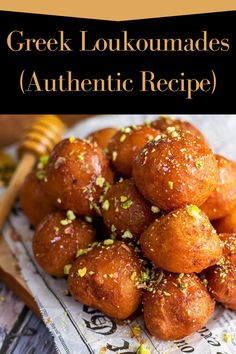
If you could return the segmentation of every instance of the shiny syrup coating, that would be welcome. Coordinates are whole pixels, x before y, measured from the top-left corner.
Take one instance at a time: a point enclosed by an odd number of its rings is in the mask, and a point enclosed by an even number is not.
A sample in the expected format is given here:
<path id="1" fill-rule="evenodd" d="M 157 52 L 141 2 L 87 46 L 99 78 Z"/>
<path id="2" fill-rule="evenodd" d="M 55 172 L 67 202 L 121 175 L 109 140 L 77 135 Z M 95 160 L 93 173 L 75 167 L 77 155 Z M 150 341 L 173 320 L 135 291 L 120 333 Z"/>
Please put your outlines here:
<path id="1" fill-rule="evenodd" d="M 234 209 L 234 210 L 223 218 L 219 219 L 214 221 L 214 226 L 216 229 L 218 233 L 236 233 L 236 209 Z"/>
<path id="2" fill-rule="evenodd" d="M 219 155 L 215 155 L 218 165 L 218 176 L 217 185 L 215 189 L 206 201 L 201 207 L 201 208 L 208 216 L 210 220 L 213 220 L 225 217 L 227 215 L 236 207 L 236 163 L 225 158 Z"/>
<path id="3" fill-rule="evenodd" d="M 20 205 L 31 224 L 35 226 L 47 215 L 55 210 L 56 208 L 49 200 L 45 194 L 43 188 L 42 180 L 38 179 L 36 175 L 36 171 L 31 171 L 26 177 L 20 190 L 19 197 Z"/>
<path id="4" fill-rule="evenodd" d="M 96 214 L 95 207 L 98 203 L 103 190 L 103 186 L 108 182 L 113 183 L 113 175 L 108 165 L 108 160 L 99 147 L 84 140 L 76 139 L 64 139 L 58 144 L 54 148 L 50 155 L 46 170 L 46 176 L 43 182 L 45 191 L 51 201 L 59 208 L 65 210 L 71 210 L 80 215 L 92 216 Z"/>
<path id="5" fill-rule="evenodd" d="M 123 320 L 129 317 L 138 307 L 141 301 L 142 290 L 138 289 L 132 277 L 134 273 L 139 279 L 142 269 L 142 265 L 134 249 L 123 242 L 119 241 L 115 241 L 111 244 L 106 246 L 105 245 L 95 246 L 92 250 L 76 259 L 70 271 L 68 279 L 68 284 L 69 290 L 73 297 L 88 306 L 98 309 L 110 317 Z"/>
<path id="6" fill-rule="evenodd" d="M 144 318 L 145 324 L 151 335 L 164 340 L 176 340 L 192 334 L 204 326 L 210 318 L 214 310 L 214 301 L 208 293 L 206 288 L 195 274 L 176 274 L 171 273 L 165 274 L 157 282 L 153 284 L 153 290 L 150 292 L 146 291 L 144 295 Z"/>
<path id="7" fill-rule="evenodd" d="M 133 175 L 136 185 L 143 196 L 154 205 L 158 206 L 161 210 L 168 211 L 175 209 L 188 204 L 193 204 L 200 206 L 205 202 L 216 187 L 218 175 L 217 161 L 211 150 L 198 138 L 188 133 L 178 132 L 171 129 L 159 139 L 151 141 L 138 153 L 134 161 L 133 168 Z"/>
<path id="8" fill-rule="evenodd" d="M 168 127 L 176 127 L 174 128 L 178 131 L 186 131 L 197 137 L 203 141 L 203 142 L 207 142 L 206 141 L 203 135 L 194 125 L 189 122 L 178 119 L 174 119 L 167 116 L 161 116 L 160 118 L 152 122 L 151 125 L 153 128 L 158 130 L 164 133 Z"/>
<path id="9" fill-rule="evenodd" d="M 152 128 L 147 126 L 134 126 L 132 127 L 127 127 L 123 128 L 116 133 L 111 140 L 108 146 L 108 153 L 110 157 L 111 164 L 115 171 L 125 177 L 131 177 L 132 173 L 132 167 L 134 159 L 138 152 L 145 146 L 147 142 L 156 137 L 156 136 L 161 133 Z"/>
<path id="10" fill-rule="evenodd" d="M 46 216 L 38 226 L 34 235 L 33 242 L 33 250 L 35 258 L 44 271 L 48 274 L 59 277 L 64 277 L 64 266 L 73 262 L 75 258 L 78 249 L 88 246 L 95 238 L 95 231 L 92 225 L 78 218 L 70 221 L 66 216 L 66 213 L 62 212 L 55 212 Z"/>
<path id="11" fill-rule="evenodd" d="M 140 243 L 144 255 L 154 263 L 156 267 L 169 271 L 182 273 L 200 272 L 208 267 L 217 263 L 221 257 L 222 251 L 219 238 L 206 215 L 195 206 L 191 205 L 174 211 L 158 219 L 148 227 L 140 237 Z"/>
<path id="12" fill-rule="evenodd" d="M 116 128 L 108 127 L 93 132 L 86 137 L 86 139 L 93 143 L 97 143 L 98 146 L 102 149 L 106 149 L 114 135 L 116 134 L 117 130 Z"/>
<path id="13" fill-rule="evenodd" d="M 113 185 L 106 195 L 105 195 L 103 204 L 105 207 L 107 202 L 107 208 L 102 208 L 102 214 L 105 224 L 116 237 L 129 241 L 137 240 L 142 232 L 143 232 L 154 219 L 155 214 L 151 210 L 151 206 L 149 202 L 144 199 L 137 189 L 132 179 L 127 179 Z"/>
<path id="14" fill-rule="evenodd" d="M 223 256 L 218 263 L 214 266 L 208 269 L 204 272 L 208 283 L 208 288 L 211 294 L 217 301 L 222 303 L 225 307 L 236 311 L 236 234 L 224 234 L 220 234 L 220 237 L 223 243 Z"/>

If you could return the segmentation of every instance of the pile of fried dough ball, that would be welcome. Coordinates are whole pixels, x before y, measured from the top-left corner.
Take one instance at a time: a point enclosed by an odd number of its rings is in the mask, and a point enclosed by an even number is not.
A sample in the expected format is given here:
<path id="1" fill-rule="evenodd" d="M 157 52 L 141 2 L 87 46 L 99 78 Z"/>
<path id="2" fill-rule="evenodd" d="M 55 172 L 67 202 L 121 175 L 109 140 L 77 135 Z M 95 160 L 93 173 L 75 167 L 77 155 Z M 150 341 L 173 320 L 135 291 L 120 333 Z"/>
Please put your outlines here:
<path id="1" fill-rule="evenodd" d="M 34 171 L 27 176 L 20 193 L 20 204 L 29 220 L 36 228 L 33 240 L 34 257 L 45 272 L 55 277 L 67 277 L 69 293 L 77 300 L 100 311 L 117 320 L 125 320 L 138 311 L 142 311 L 146 327 L 153 336 L 166 340 L 175 340 L 191 334 L 205 325 L 214 311 L 215 301 L 219 302 L 229 309 L 236 310 L 236 163 L 212 152 L 201 132 L 190 123 L 164 116 L 155 121 L 138 126 L 130 126 L 119 129 L 107 128 L 94 132 L 84 140 L 72 137 L 63 140 L 56 145 L 50 155 L 41 157 Z"/>

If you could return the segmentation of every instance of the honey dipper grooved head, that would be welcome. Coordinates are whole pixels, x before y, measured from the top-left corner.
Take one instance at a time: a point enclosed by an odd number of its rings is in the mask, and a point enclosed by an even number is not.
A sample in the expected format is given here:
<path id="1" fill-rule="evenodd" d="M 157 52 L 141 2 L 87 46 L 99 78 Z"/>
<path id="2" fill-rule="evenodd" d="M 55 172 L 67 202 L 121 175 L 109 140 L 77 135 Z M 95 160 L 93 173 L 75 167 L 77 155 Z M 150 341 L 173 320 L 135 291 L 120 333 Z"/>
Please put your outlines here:
<path id="1" fill-rule="evenodd" d="M 26 152 L 33 152 L 36 156 L 47 155 L 51 151 L 55 144 L 61 140 L 65 127 L 61 120 L 55 115 L 44 115 L 38 119 L 27 133 L 24 139 L 20 145 L 18 151 L 20 157 Z"/>

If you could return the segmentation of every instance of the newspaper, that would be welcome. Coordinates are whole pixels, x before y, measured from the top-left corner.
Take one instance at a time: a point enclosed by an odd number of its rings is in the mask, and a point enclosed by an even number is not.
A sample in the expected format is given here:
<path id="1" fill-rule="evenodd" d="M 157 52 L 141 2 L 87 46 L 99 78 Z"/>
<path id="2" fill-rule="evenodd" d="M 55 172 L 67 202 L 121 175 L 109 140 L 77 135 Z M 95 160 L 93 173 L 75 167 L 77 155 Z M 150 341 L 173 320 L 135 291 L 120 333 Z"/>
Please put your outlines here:
<path id="1" fill-rule="evenodd" d="M 99 311 L 81 304 L 68 295 L 66 280 L 53 278 L 44 273 L 36 263 L 32 253 L 31 240 L 34 232 L 16 202 L 4 231 L 4 236 L 11 249 L 18 259 L 22 274 L 26 281 L 40 309 L 44 321 L 54 338 L 56 347 L 59 353 L 88 354 L 86 353 L 107 354 L 115 353 L 124 354 L 135 353 L 141 342 L 145 343 L 145 347 L 152 353 L 162 354 L 167 353 L 226 354 L 236 353 L 236 313 L 217 305 L 215 312 L 205 327 L 194 334 L 181 340 L 172 341 L 162 341 L 152 337 L 146 330 L 141 316 L 133 319 L 127 325 L 119 325 Z M 191 121 L 202 130 L 214 151 L 236 160 L 236 116 L 181 116 Z M 65 135 L 74 135 L 80 137 L 84 137 L 93 130 L 107 126 L 118 126 L 141 123 L 156 118 L 156 116 L 105 116 L 95 117 L 82 122 Z M 140 337 L 131 337 L 133 326 L 140 326 L 141 332 Z M 17 241 L 11 237 L 13 230 L 21 236 L 21 241 Z M 224 333 L 231 335 L 229 341 L 224 340 Z"/>

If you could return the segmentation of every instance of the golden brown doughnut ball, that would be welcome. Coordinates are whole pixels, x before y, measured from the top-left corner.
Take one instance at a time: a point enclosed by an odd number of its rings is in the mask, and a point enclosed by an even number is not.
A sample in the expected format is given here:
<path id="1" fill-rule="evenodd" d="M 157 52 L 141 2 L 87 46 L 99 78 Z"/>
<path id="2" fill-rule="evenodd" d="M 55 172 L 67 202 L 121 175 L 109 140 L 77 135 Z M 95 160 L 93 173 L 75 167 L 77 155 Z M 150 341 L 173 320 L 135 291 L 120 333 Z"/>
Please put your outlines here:
<path id="1" fill-rule="evenodd" d="M 111 140 L 108 146 L 108 153 L 110 157 L 112 166 L 116 172 L 120 173 L 123 177 L 131 177 L 132 173 L 132 169 L 133 161 L 137 153 L 144 147 L 146 143 L 161 133 L 152 128 L 147 126 L 135 126 L 133 127 L 127 127 L 123 128 L 116 133 Z"/>
<path id="2" fill-rule="evenodd" d="M 154 128 L 164 133 L 168 127 L 176 127 L 174 128 L 178 131 L 186 131 L 199 138 L 204 142 L 206 142 L 204 137 L 202 133 L 192 124 L 189 122 L 178 119 L 174 119 L 168 116 L 160 116 L 160 118 L 152 122 L 151 125 Z"/>
<path id="3" fill-rule="evenodd" d="M 98 146 L 102 149 L 106 149 L 113 136 L 116 134 L 117 130 L 116 128 L 108 127 L 93 132 L 86 137 L 86 139 L 87 139 L 93 143 L 97 143 Z"/>
<path id="4" fill-rule="evenodd" d="M 223 217 L 230 213 L 233 208 L 236 207 L 236 163 L 225 158 L 219 155 L 215 155 L 218 163 L 218 180 L 216 189 L 213 191 L 205 203 L 200 207 L 208 216 L 210 220 L 218 219 Z"/>
<path id="5" fill-rule="evenodd" d="M 166 134 L 156 141 L 154 140 L 147 144 L 137 155 L 134 161 L 133 168 L 133 176 L 136 184 L 140 192 L 153 204 L 166 211 L 176 209 L 187 204 L 194 204 L 199 206 L 205 202 L 216 187 L 218 175 L 217 162 L 215 157 L 211 150 L 198 138 L 188 133 L 177 132 L 171 128 Z"/>
<path id="6" fill-rule="evenodd" d="M 192 204 L 183 208 L 173 211 L 157 220 L 148 227 L 140 237 L 140 243 L 144 255 L 154 263 L 156 267 L 172 272 L 187 273 L 196 272 L 198 273 L 214 264 L 220 259 L 222 252 L 220 240 L 206 215 L 197 207 Z"/>
<path id="7" fill-rule="evenodd" d="M 31 224 L 35 226 L 47 215 L 56 209 L 49 200 L 45 194 L 43 189 L 41 176 L 44 176 L 41 174 L 37 174 L 37 171 L 31 171 L 26 177 L 20 190 L 19 197 L 20 205 Z"/>
<path id="8" fill-rule="evenodd" d="M 126 319 L 136 310 L 140 303 L 141 299 L 142 291 L 138 289 L 134 279 L 141 276 L 142 267 L 141 262 L 133 248 L 120 241 L 114 241 L 109 239 L 89 250 L 81 251 L 82 255 L 77 258 L 70 271 L 68 281 L 69 290 L 73 297 L 83 303 L 94 308 L 98 309 L 103 312 L 108 316 L 118 319 Z M 83 254 L 84 251 L 88 253 Z"/>
<path id="9" fill-rule="evenodd" d="M 208 286 L 212 296 L 218 301 L 222 303 L 225 307 L 236 311 L 236 234 L 222 234 L 220 236 L 224 244 L 223 251 L 223 256 L 217 264 L 217 265 L 206 270 L 205 275 L 208 282 Z"/>
<path id="10" fill-rule="evenodd" d="M 149 224 L 153 221 L 156 214 L 151 211 L 151 206 L 142 196 L 138 191 L 132 179 L 128 179 L 117 183 L 112 186 L 105 196 L 102 206 L 102 215 L 106 225 L 115 236 L 120 237 L 128 241 L 138 238 L 143 231 L 147 228 Z"/>
<path id="11" fill-rule="evenodd" d="M 75 216 L 72 211 L 68 211 L 67 213 L 59 212 L 52 213 L 45 217 L 38 226 L 34 235 L 33 242 L 33 250 L 35 258 L 44 271 L 48 274 L 59 277 L 64 277 L 64 267 L 74 261 L 78 249 L 86 247 L 95 240 L 95 231 L 91 225 Z"/>
<path id="12" fill-rule="evenodd" d="M 159 279 L 153 285 L 153 290 L 150 292 L 146 291 L 144 295 L 144 318 L 145 324 L 151 335 L 164 340 L 176 340 L 182 338 L 191 334 L 198 330 L 207 323 L 214 310 L 214 301 L 208 293 L 206 288 L 195 274 L 170 274 L 159 275 Z"/>
<path id="13" fill-rule="evenodd" d="M 214 221 L 214 226 L 216 229 L 218 233 L 236 233 L 236 209 L 229 214 L 224 217 L 224 218 Z"/>
<path id="14" fill-rule="evenodd" d="M 94 206 L 98 204 L 100 197 L 107 182 L 111 183 L 113 179 L 113 175 L 108 165 L 108 160 L 100 148 L 84 140 L 71 138 L 63 140 L 55 146 L 50 155 L 48 163 L 46 167 L 46 177 L 44 180 L 44 186 L 46 193 L 52 202 L 58 206 L 58 208 L 65 210 L 73 210 L 76 214 L 92 216 L 95 215 L 95 211 Z"/>

